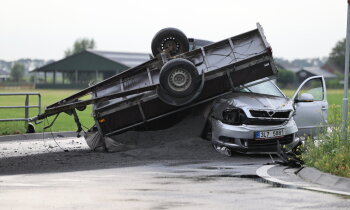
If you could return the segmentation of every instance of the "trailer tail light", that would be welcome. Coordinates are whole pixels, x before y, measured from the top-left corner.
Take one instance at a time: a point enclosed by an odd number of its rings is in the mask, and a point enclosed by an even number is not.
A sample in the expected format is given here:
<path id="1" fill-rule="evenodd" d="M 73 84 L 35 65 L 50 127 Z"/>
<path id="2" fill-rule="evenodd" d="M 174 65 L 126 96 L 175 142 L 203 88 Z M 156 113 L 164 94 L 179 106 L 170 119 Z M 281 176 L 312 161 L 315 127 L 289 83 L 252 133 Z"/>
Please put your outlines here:
<path id="1" fill-rule="evenodd" d="M 106 121 L 106 119 L 104 118 L 100 119 L 97 121 L 100 123 L 105 123 Z"/>

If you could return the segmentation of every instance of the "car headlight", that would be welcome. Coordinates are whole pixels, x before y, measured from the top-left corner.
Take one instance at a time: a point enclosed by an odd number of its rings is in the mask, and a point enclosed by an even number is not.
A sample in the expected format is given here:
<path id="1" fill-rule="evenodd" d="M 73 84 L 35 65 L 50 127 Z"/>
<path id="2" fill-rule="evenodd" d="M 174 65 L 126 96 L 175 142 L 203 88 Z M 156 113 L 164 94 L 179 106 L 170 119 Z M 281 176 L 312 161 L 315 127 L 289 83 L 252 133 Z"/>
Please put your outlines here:
<path id="1" fill-rule="evenodd" d="M 228 108 L 230 109 L 225 109 L 222 113 L 222 118 L 223 116 L 222 122 L 226 124 L 235 125 L 243 125 L 247 118 L 243 110 L 236 108 Z"/>

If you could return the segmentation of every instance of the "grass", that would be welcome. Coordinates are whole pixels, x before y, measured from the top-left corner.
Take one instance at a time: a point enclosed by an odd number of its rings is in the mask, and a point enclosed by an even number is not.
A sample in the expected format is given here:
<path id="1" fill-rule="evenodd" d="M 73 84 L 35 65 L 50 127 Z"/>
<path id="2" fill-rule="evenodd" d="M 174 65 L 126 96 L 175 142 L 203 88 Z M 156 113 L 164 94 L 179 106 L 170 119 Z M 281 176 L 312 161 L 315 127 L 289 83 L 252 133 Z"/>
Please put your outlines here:
<path id="1" fill-rule="evenodd" d="M 333 104 L 329 114 L 329 120 L 332 124 L 326 133 L 320 133 L 317 139 L 320 140 L 307 139 L 302 157 L 306 165 L 317 168 L 322 171 L 330 173 L 336 175 L 350 178 L 350 132 L 348 132 L 347 139 L 343 136 L 342 128 L 341 111 L 341 106 Z M 347 130 L 350 131 L 350 125 Z"/>
<path id="2" fill-rule="evenodd" d="M 47 106 L 75 93 L 78 90 L 33 90 L 4 90 L 0 91 L 1 92 L 12 92 L 10 93 L 19 92 L 40 92 L 42 99 L 42 109 Z M 70 116 L 65 113 L 61 113 L 54 124 L 51 129 L 53 131 L 73 131 L 77 129 L 74 121 L 73 116 Z M 25 133 L 24 122 L 0 122 L 0 135 L 7 135 L 14 134 Z M 0 106 L 23 106 L 25 101 L 25 96 L 0 96 Z M 13 109 L 0 109 L 0 119 L 17 118 L 24 118 L 24 109 L 17 108 Z M 82 112 L 78 111 L 78 113 L 81 123 L 86 127 L 90 128 L 93 124 L 93 118 L 89 115 L 91 115 L 92 107 L 88 105 L 87 109 Z M 29 105 L 38 105 L 38 96 L 29 96 Z M 36 126 L 35 124 L 36 132 L 42 132 L 44 126 L 49 124 L 46 121 Z M 29 112 L 29 117 L 35 117 L 38 113 L 38 108 L 31 108 Z M 50 123 L 54 117 L 49 117 L 48 120 Z"/>
<path id="3" fill-rule="evenodd" d="M 336 175 L 350 178 L 350 132 L 348 134 L 348 138 L 346 139 L 344 138 L 342 130 L 342 124 L 341 105 L 342 107 L 343 90 L 338 89 L 334 90 L 327 90 L 327 99 L 329 104 L 329 108 L 328 121 L 331 125 L 326 133 L 320 133 L 316 140 L 310 138 L 306 140 L 305 146 L 303 149 L 302 158 L 306 166 L 314 167 L 324 172 L 330 173 Z M 291 90 L 284 90 L 285 94 L 290 97 L 295 93 Z M 348 131 L 350 131 L 350 126 L 349 124 Z"/>

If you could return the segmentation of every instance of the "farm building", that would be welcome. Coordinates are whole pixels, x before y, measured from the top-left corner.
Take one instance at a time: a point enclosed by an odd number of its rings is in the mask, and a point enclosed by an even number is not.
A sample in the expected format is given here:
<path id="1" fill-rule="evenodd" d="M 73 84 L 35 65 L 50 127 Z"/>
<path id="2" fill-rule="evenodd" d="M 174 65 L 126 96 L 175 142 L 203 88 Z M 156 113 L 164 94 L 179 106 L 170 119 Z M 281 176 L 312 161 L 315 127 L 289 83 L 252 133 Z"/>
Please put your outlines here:
<path id="1" fill-rule="evenodd" d="M 73 55 L 33 70 L 30 72 L 34 72 L 36 76 L 35 83 L 36 88 L 57 88 L 61 89 L 76 88 L 86 88 L 91 81 L 100 81 L 108 78 L 118 73 L 130 68 L 138 65 L 150 59 L 150 54 L 144 53 L 113 52 L 108 51 L 86 50 L 84 51 Z"/>
<path id="2" fill-rule="evenodd" d="M 295 73 L 297 79 L 299 83 L 305 80 L 306 78 L 314 76 L 325 76 L 323 77 L 327 80 L 332 79 L 336 79 L 337 77 L 337 75 L 331 72 L 327 69 L 322 66 L 323 67 L 311 67 L 293 68 L 284 68 Z M 280 67 L 282 68 L 284 67 Z"/>
<path id="3" fill-rule="evenodd" d="M 10 73 L 0 69 L 0 81 L 4 81 L 10 78 Z"/>
<path id="4" fill-rule="evenodd" d="M 326 70 L 320 67 L 304 67 L 300 69 L 296 72 L 296 76 L 297 76 L 299 82 L 301 82 L 307 78 L 309 77 L 316 76 L 325 76 L 323 77 L 327 80 L 329 79 L 333 79 L 337 78 L 337 75 Z"/>

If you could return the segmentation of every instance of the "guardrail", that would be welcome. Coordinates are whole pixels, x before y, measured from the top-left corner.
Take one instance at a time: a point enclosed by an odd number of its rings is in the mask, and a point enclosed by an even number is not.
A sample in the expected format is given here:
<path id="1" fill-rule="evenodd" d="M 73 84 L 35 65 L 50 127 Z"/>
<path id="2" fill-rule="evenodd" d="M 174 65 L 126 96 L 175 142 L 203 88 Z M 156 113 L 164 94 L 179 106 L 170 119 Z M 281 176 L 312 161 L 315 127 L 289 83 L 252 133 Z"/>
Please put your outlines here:
<path id="1" fill-rule="evenodd" d="M 41 114 L 41 94 L 39 93 L 0 93 L 0 97 L 3 96 L 25 96 L 25 105 L 23 106 L 0 106 L 0 109 L 6 109 L 23 108 L 25 109 L 24 114 L 24 118 L 14 118 L 0 119 L 0 122 L 19 121 L 24 121 L 25 123 L 25 128 L 27 129 L 27 133 L 34 133 L 35 131 L 34 127 L 32 124 L 28 123 L 29 119 L 29 109 L 32 108 L 37 108 L 38 110 L 38 115 Z M 29 97 L 30 95 L 34 95 L 38 96 L 38 105 L 29 105 Z"/>

